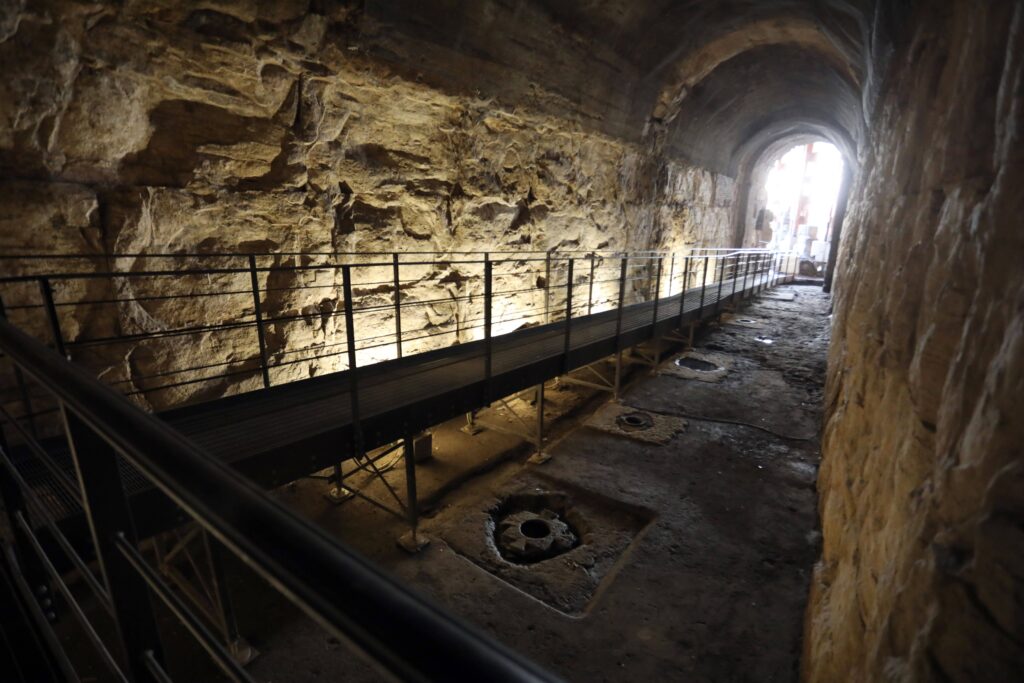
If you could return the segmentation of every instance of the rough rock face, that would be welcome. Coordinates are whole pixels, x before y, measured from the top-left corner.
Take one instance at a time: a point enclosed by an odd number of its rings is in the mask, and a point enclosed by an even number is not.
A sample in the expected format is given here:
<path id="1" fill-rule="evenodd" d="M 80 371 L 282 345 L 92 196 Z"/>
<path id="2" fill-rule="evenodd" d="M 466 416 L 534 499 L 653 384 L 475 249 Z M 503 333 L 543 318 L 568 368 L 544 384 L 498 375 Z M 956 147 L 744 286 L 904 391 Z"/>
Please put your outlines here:
<path id="1" fill-rule="evenodd" d="M 152 0 L 122 4 L 17 3 L 0 16 L 0 172 L 0 241 L 5 253 L 264 253 L 259 266 L 307 264 L 329 252 L 459 252 L 674 248 L 726 244 L 731 237 L 732 179 L 661 157 L 652 148 L 598 131 L 586 106 L 554 93 L 536 95 L 537 107 L 420 82 L 411 55 L 402 68 L 375 58 L 361 45 L 359 31 L 381 30 L 354 5 L 338 4 L 224 2 L 199 6 Z M 156 299 L 170 285 L 165 281 L 119 280 L 112 284 L 54 283 L 58 301 L 149 297 L 145 302 L 61 308 L 62 331 L 69 341 L 253 319 L 247 273 L 174 281 L 175 293 L 239 292 L 184 301 Z M 268 329 L 270 354 L 279 361 L 311 356 L 345 339 L 334 313 L 340 304 L 340 271 L 312 271 L 307 274 L 261 274 L 265 316 L 291 318 Z M 189 344 L 161 342 L 117 349 L 84 349 L 73 354 L 111 380 L 137 390 L 156 386 L 142 379 L 202 361 L 241 374 L 255 369 L 255 335 L 250 328 L 191 339 Z M 409 352 L 474 336 L 465 323 L 479 316 L 479 304 L 464 299 L 482 293 L 482 266 L 405 269 L 403 299 L 436 300 L 439 287 L 453 299 L 410 311 L 403 330 L 453 334 L 410 344 Z M 150 395 L 155 408 L 248 388 L 252 378 L 197 383 Z M 346 357 L 339 353 L 318 361 L 288 363 L 275 371 L 275 383 L 342 368 Z M 167 267 L 171 261 L 141 257 L 76 263 L 76 269 L 131 271 Z M 355 291 L 365 305 L 385 305 L 392 295 L 360 284 L 381 281 L 381 268 L 354 271 Z M 7 304 L 38 303 L 36 292 L 25 287 L 2 292 Z M 507 301 L 508 315 L 540 306 L 538 295 L 526 294 Z M 206 258 L 190 262 L 202 267 L 245 268 L 245 260 Z M 454 52 L 430 57 L 454 71 L 470 69 Z M 386 310 L 356 323 L 393 329 L 393 316 Z M 525 263 L 504 273 L 506 282 L 534 281 Z M 393 348 L 361 350 L 360 363 L 393 356 Z M 20 320 L 47 336 L 42 317 Z M 39 270 L 63 270 L 49 260 L 36 265 Z M 587 56 L 586 44 L 579 43 L 574 58 Z"/>
<path id="2" fill-rule="evenodd" d="M 804 674 L 812 681 L 859 680 L 1018 681 L 1024 668 L 1024 424 L 1018 415 L 1024 391 L 1024 236 L 1020 230 L 1024 67 L 1024 8 L 1018 3 L 959 3 L 921 13 L 894 63 L 847 219 L 837 282 L 836 312 L 829 368 L 824 454 L 819 483 L 824 546 L 808 613 Z"/>

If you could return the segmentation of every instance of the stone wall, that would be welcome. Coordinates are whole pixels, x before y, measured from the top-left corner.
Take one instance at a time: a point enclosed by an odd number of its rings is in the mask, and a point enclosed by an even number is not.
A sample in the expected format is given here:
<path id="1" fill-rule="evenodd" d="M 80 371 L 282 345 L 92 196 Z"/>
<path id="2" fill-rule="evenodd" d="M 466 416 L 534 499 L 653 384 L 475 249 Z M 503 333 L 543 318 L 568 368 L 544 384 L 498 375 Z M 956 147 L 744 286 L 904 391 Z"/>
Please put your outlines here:
<path id="1" fill-rule="evenodd" d="M 260 266 L 308 265 L 318 252 L 472 252 L 674 248 L 726 245 L 731 238 L 732 179 L 662 157 L 657 150 L 623 136 L 625 112 L 605 124 L 601 113 L 629 109 L 595 81 L 577 91 L 559 91 L 559 84 L 578 83 L 596 46 L 532 16 L 532 39 L 552 50 L 565 41 L 563 75 L 540 73 L 543 63 L 519 65 L 518 81 L 495 79 L 494 93 L 470 87 L 476 69 L 509 75 L 515 67 L 399 37 L 398 30 L 346 3 L 184 3 L 144 0 L 126 3 L 37 2 L 9 5 L 0 18 L 0 174 L 0 249 L 5 254 L 267 253 Z M 63 302 L 148 297 L 151 301 L 61 308 L 62 329 L 69 341 L 253 319 L 246 273 L 174 281 L 56 282 L 54 295 Z M 186 386 L 148 395 L 156 408 L 254 387 L 255 337 L 251 330 L 230 330 L 180 341 L 75 350 L 75 358 L 128 390 L 153 389 L 149 378 L 200 359 L 237 374 L 234 379 Z M 261 275 L 266 316 L 288 318 L 267 331 L 271 354 L 278 362 L 320 354 L 345 338 L 334 316 L 341 300 L 339 271 Z M 409 351 L 473 338 L 483 267 L 450 265 L 442 268 L 407 268 L 402 296 L 409 301 L 452 298 L 410 311 L 404 330 L 451 334 L 411 344 Z M 244 268 L 245 260 L 132 258 L 78 261 L 77 269 L 130 271 L 191 265 Z M 344 353 L 280 366 L 275 383 L 345 367 Z M 383 272 L 365 268 L 353 275 L 362 303 L 381 306 L 391 295 L 365 283 L 380 281 Z M 537 282 L 534 264 L 510 265 L 504 277 L 509 289 Z M 539 294 L 527 293 L 507 301 L 508 318 L 541 306 Z M 38 303 L 36 292 L 27 286 L 2 292 L 8 304 Z M 174 293 L 239 292 L 182 301 L 157 299 L 170 286 Z M 356 321 L 366 328 L 393 329 L 390 311 Z M 391 357 L 395 349 L 383 346 L 361 352 L 360 363 Z M 45 337 L 42 316 L 20 319 Z M 69 262 L 43 261 L 36 270 L 62 270 Z M 27 264 L 7 262 L 9 273 L 30 272 Z M 609 73 L 625 68 L 606 55 Z"/>
<path id="2" fill-rule="evenodd" d="M 811 681 L 1018 681 L 1024 668 L 1024 424 L 1019 415 L 1024 389 L 1024 251 L 1022 175 L 1024 56 L 1024 6 L 1008 2 L 922 3 L 905 43 L 897 46 L 847 218 L 836 282 L 835 316 L 826 401 L 827 414 L 819 485 L 824 547 L 809 604 L 804 674 Z"/>

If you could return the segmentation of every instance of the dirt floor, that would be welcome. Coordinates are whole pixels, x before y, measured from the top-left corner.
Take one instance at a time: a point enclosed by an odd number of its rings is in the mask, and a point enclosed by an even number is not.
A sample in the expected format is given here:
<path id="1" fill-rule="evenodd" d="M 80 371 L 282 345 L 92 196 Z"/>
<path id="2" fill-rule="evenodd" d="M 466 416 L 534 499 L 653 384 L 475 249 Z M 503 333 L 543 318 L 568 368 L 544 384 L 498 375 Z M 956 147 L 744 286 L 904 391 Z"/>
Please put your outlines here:
<path id="1" fill-rule="evenodd" d="M 471 436 L 457 420 L 434 431 L 434 458 L 417 466 L 421 501 L 426 509 L 420 532 L 431 543 L 414 556 L 399 549 L 394 540 L 407 529 L 405 523 L 361 499 L 330 503 L 324 481 L 304 480 L 273 494 L 433 600 L 569 681 L 797 681 L 803 616 L 811 570 L 819 551 L 815 485 L 831 300 L 816 287 L 789 285 L 772 290 L 698 333 L 692 353 L 666 352 L 656 374 L 640 362 L 635 364 L 618 404 L 608 404 L 608 395 L 559 382 L 547 385 L 548 452 L 553 457 L 540 466 L 526 462 L 533 448 L 519 437 L 489 428 Z M 260 681 L 375 681 L 387 678 L 350 647 L 323 632 L 236 563 L 228 564 L 242 633 L 261 652 L 248 669 Z M 171 642 L 168 660 L 176 680 L 216 680 L 182 630 L 164 623 Z M 530 395 L 480 415 L 481 421 L 510 430 L 533 429 Z M 550 549 L 516 535 L 522 520 L 537 518 L 559 533 Z M 356 477 L 350 481 L 380 502 L 394 503 L 385 487 Z M 400 462 L 384 477 L 403 496 L 404 476 Z"/>

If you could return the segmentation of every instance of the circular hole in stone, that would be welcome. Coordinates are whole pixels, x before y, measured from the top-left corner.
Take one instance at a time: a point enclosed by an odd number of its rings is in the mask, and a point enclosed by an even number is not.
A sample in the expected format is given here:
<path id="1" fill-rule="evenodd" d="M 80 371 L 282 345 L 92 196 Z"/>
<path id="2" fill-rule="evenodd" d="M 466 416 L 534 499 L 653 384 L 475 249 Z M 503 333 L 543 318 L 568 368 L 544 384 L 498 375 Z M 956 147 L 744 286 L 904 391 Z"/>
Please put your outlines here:
<path id="1" fill-rule="evenodd" d="M 523 535 L 529 538 L 539 539 L 547 537 L 551 533 L 551 529 L 548 523 L 540 519 L 530 519 L 523 522 L 520 526 L 520 530 Z"/>
<path id="2" fill-rule="evenodd" d="M 675 364 L 680 367 L 702 372 L 708 372 L 717 370 L 720 368 L 715 364 L 701 359 L 690 357 L 683 357 L 676 360 Z"/>
<path id="3" fill-rule="evenodd" d="M 639 412 L 620 414 L 616 419 L 620 428 L 629 431 L 636 431 L 645 430 L 649 428 L 653 425 L 653 421 L 651 417 L 645 413 Z"/>

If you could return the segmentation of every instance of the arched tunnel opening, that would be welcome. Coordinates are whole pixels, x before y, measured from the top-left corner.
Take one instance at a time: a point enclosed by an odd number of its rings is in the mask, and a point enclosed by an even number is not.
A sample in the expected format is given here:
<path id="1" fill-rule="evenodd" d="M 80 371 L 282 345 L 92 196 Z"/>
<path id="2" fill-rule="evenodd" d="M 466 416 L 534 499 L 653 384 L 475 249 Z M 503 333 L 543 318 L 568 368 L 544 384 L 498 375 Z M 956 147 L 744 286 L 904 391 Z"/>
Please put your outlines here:
<path id="1" fill-rule="evenodd" d="M 1024 393 L 1024 241 L 1020 229 L 1024 5 L 1018 2 L 894 0 L 444 0 L 132 1 L 13 0 L 0 8 L 0 671 L 13 681 L 323 680 L 1012 681 L 1024 670 L 1024 430 L 1014 411 Z"/>

